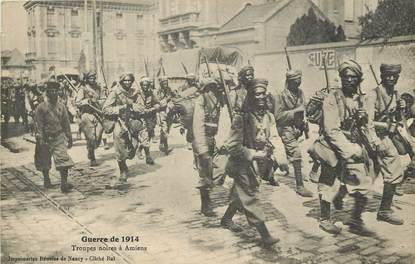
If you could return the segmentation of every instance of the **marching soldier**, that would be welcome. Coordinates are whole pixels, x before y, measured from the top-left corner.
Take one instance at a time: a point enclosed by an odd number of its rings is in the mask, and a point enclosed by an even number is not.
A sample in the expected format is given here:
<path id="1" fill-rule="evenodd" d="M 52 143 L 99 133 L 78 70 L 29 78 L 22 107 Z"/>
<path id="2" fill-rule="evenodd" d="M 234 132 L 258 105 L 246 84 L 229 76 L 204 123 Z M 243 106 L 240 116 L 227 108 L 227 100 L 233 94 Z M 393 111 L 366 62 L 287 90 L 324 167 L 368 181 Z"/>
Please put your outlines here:
<path id="1" fill-rule="evenodd" d="M 369 119 L 369 129 L 373 144 L 378 152 L 377 159 L 379 167 L 379 174 L 382 175 L 384 182 L 383 194 L 379 210 L 377 214 L 377 220 L 387 222 L 396 225 L 401 225 L 404 221 L 392 213 L 391 206 L 397 185 L 401 183 L 403 179 L 403 167 L 400 161 L 398 151 L 392 140 L 393 136 L 397 133 L 397 124 L 402 121 L 399 110 L 405 108 L 404 101 L 399 99 L 395 89 L 401 70 L 401 65 L 397 64 L 383 64 L 380 66 L 381 78 L 381 84 L 369 93 L 367 99 Z M 375 125 L 375 122 L 382 122 L 384 126 Z"/>
<path id="2" fill-rule="evenodd" d="M 300 146 L 298 140 L 305 131 L 304 114 L 305 110 L 304 101 L 304 97 L 302 89 L 300 89 L 302 71 L 294 70 L 289 70 L 286 74 L 286 88 L 279 94 L 275 98 L 275 110 L 274 114 L 278 131 L 283 141 L 288 160 L 291 162 L 294 169 L 294 173 L 296 184 L 296 193 L 304 197 L 312 197 L 313 193 L 304 187 L 302 171 L 302 156 Z"/>
<path id="3" fill-rule="evenodd" d="M 187 74 L 185 78 L 186 78 L 186 83 L 182 86 L 179 89 L 179 93 L 181 93 L 187 90 L 187 89 L 196 88 L 198 90 L 199 90 L 199 86 L 196 79 L 196 75 L 192 73 L 188 73 L 190 74 Z"/>
<path id="4" fill-rule="evenodd" d="M 277 243 L 279 239 L 272 237 L 269 232 L 265 224 L 265 217 L 260 207 L 256 193 L 259 183 L 256 177 L 257 171 L 257 167 L 253 166 L 254 161 L 262 161 L 258 164 L 260 171 L 264 169 L 273 170 L 272 165 L 274 158 L 278 158 L 278 164 L 282 165 L 287 163 L 286 156 L 283 151 L 281 156 L 275 157 L 272 149 L 278 145 L 282 148 L 282 142 L 279 137 L 276 129 L 274 117 L 267 107 L 267 80 L 261 79 L 252 79 L 252 91 L 248 92 L 246 102 L 242 111 L 236 112 L 233 120 L 230 137 L 228 141 L 228 148 L 230 155 L 226 168 L 227 174 L 235 180 L 232 189 L 231 201 L 224 215 L 221 220 L 221 225 L 235 232 L 243 230 L 231 220 L 238 208 L 242 207 L 249 223 L 255 226 L 260 234 L 263 243 L 267 246 Z M 264 161 L 269 161 L 267 165 Z"/>
<path id="5" fill-rule="evenodd" d="M 241 69 L 238 73 L 238 79 L 239 83 L 238 84 L 235 88 L 230 91 L 230 96 L 232 101 L 231 103 L 233 112 L 234 111 L 239 111 L 242 109 L 248 89 L 250 84 L 254 78 L 254 68 L 251 66 L 246 66 Z"/>
<path id="6" fill-rule="evenodd" d="M 146 77 L 141 77 L 140 83 L 141 91 L 138 91 L 137 102 L 143 110 L 144 112 L 143 120 L 145 125 L 145 130 L 141 131 L 140 136 L 140 144 L 139 148 L 140 154 L 142 149 L 144 149 L 147 164 L 152 165 L 154 164 L 154 160 L 150 155 L 150 140 L 155 137 L 154 133 L 155 127 L 157 123 L 157 113 L 160 109 L 160 104 L 157 98 L 152 89 L 151 83 L 150 79 Z"/>
<path id="7" fill-rule="evenodd" d="M 195 100 L 193 120 L 193 151 L 197 160 L 199 177 L 199 183 L 198 187 L 200 191 L 201 199 L 201 212 L 206 216 L 211 217 L 216 215 L 211 207 L 209 194 L 213 184 L 213 154 L 215 147 L 215 136 L 218 131 L 218 125 L 220 113 L 221 99 L 223 89 L 215 79 L 208 78 L 203 82 L 202 93 Z"/>
<path id="8" fill-rule="evenodd" d="M 62 103 L 58 102 L 59 83 L 50 81 L 46 83 L 46 101 L 40 103 L 36 109 L 35 116 L 37 132 L 36 138 L 35 163 L 37 170 L 42 171 L 44 179 L 44 188 L 52 188 L 49 176 L 49 171 L 51 167 L 51 158 L 53 157 L 56 169 L 60 172 L 61 180 L 61 191 L 64 193 L 68 192 L 73 186 L 67 182 L 68 171 L 74 164 L 71 158 L 68 154 L 67 149 L 72 147 L 72 138 L 69 120 L 66 108 Z"/>
<path id="9" fill-rule="evenodd" d="M 171 150 L 169 150 L 168 141 L 168 137 L 172 123 L 173 119 L 172 110 L 172 99 L 177 96 L 169 86 L 167 77 L 162 77 L 164 78 L 160 78 L 160 88 L 158 92 L 158 98 L 160 102 L 160 106 L 163 111 L 159 112 L 160 122 L 160 142 L 159 149 L 167 155 L 168 155 Z"/>
<path id="10" fill-rule="evenodd" d="M 335 234 L 340 232 L 339 228 L 330 221 L 330 208 L 332 200 L 339 210 L 341 206 L 342 197 L 337 196 L 341 184 L 345 186 L 350 195 L 354 197 L 355 201 L 351 216 L 351 220 L 348 224 L 351 232 L 361 235 L 369 235 L 372 233 L 366 229 L 361 217 L 362 212 L 367 202 L 367 194 L 373 179 L 369 175 L 368 156 L 366 151 L 361 142 L 357 141 L 352 135 L 351 131 L 356 128 L 361 129 L 367 128 L 367 116 L 365 112 L 364 100 L 361 94 L 358 93 L 363 74 L 360 65 L 353 60 L 348 60 L 339 65 L 339 72 L 342 86 L 341 90 L 337 89 L 331 90 L 329 95 L 324 99 L 322 109 L 322 121 L 320 125 L 320 136 L 314 144 L 318 144 L 319 148 L 315 148 L 318 157 L 321 157 L 321 172 L 318 185 L 321 215 L 319 227 L 327 232 Z M 359 124 L 360 127 L 353 128 L 350 124 Z"/>
<path id="11" fill-rule="evenodd" d="M 79 109 L 81 116 L 80 129 L 84 134 L 87 142 L 88 158 L 90 161 L 90 166 L 97 166 L 95 155 L 95 150 L 99 145 L 102 137 L 103 129 L 101 112 L 101 106 L 105 97 L 104 91 L 101 88 L 96 82 L 96 72 L 90 71 L 84 74 L 84 83 L 79 89 L 75 100 L 75 104 Z"/>
<path id="12" fill-rule="evenodd" d="M 137 117 L 134 116 L 143 110 L 137 105 L 138 91 L 132 88 L 132 85 L 135 79 L 132 73 L 120 75 L 119 84 L 111 90 L 103 106 L 103 111 L 107 118 L 112 121 L 112 125 L 114 144 L 114 148 L 117 161 L 120 172 L 120 177 L 109 187 L 116 187 L 125 183 L 128 177 L 128 168 L 126 162 L 127 159 L 133 159 L 135 155 L 138 145 L 139 132 L 145 130 L 143 122 Z"/>

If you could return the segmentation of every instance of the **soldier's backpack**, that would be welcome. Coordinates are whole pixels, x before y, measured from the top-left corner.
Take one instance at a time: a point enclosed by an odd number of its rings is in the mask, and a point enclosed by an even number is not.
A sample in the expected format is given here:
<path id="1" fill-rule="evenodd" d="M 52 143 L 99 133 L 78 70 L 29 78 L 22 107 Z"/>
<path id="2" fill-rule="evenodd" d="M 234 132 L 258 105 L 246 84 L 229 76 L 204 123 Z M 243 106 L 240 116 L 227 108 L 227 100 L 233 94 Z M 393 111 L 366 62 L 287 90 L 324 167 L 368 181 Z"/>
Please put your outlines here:
<path id="1" fill-rule="evenodd" d="M 309 100 L 309 101 L 306 106 L 306 117 L 309 122 L 313 124 L 320 124 L 322 117 L 322 108 L 324 99 L 329 95 L 330 89 L 326 88 L 324 88 L 321 90 L 316 92 Z"/>
<path id="2" fill-rule="evenodd" d="M 182 126 L 186 129 L 191 129 L 193 124 L 194 104 L 195 99 L 198 97 L 199 93 L 197 90 L 191 91 L 186 90 L 186 91 L 179 95 L 179 97 L 172 100 L 174 105 L 173 112 L 178 113 L 180 116 L 180 121 Z"/>

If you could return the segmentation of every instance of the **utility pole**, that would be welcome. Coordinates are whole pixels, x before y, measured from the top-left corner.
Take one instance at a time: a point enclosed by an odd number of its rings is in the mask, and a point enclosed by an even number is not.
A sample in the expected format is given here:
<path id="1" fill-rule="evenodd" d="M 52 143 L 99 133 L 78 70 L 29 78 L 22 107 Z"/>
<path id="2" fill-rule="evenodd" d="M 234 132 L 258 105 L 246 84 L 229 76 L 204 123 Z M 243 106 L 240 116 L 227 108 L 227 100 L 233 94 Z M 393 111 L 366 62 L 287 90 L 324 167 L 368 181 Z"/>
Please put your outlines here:
<path id="1" fill-rule="evenodd" d="M 97 28 L 96 9 L 96 0 L 92 0 L 92 12 L 93 26 L 92 30 L 93 36 L 93 62 L 94 68 L 93 68 L 95 72 L 98 72 L 97 61 Z"/>
<path id="2" fill-rule="evenodd" d="M 86 60 L 85 69 L 87 72 L 90 68 L 90 61 L 89 46 L 88 27 L 88 0 L 84 0 L 84 46 L 83 51 L 84 49 Z"/>

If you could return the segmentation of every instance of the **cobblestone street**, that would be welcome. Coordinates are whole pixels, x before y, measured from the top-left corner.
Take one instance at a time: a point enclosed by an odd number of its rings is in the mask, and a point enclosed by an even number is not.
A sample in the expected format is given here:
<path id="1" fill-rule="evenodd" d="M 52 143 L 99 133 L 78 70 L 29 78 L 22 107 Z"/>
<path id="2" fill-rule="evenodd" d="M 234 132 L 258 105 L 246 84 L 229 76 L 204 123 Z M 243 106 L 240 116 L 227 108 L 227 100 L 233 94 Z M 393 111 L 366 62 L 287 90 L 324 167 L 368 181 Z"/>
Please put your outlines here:
<path id="1" fill-rule="evenodd" d="M 415 263 L 415 178 L 409 178 L 404 186 L 405 195 L 395 198 L 393 210 L 406 221 L 402 227 L 376 221 L 376 212 L 380 202 L 382 183 L 377 180 L 369 196 L 369 203 L 363 215 L 365 223 L 376 234 L 371 237 L 361 237 L 351 233 L 343 223 L 347 222 L 353 199 L 347 197 L 344 211 L 334 211 L 333 217 L 343 229 L 341 234 L 335 236 L 327 234 L 318 227 L 319 207 L 316 185 L 310 182 L 305 183 L 314 193 L 314 197 L 306 199 L 296 195 L 292 176 L 276 175 L 281 185 L 275 188 L 263 182 L 260 188 L 260 199 L 267 218 L 267 224 L 273 235 L 282 240 L 272 249 L 261 248 L 259 236 L 254 228 L 249 226 L 243 214 L 236 214 L 235 222 L 244 226 L 244 231 L 236 234 L 220 227 L 220 217 L 225 211 L 232 179 L 227 178 L 222 186 L 215 187 L 212 196 L 218 217 L 208 218 L 200 214 L 200 198 L 196 186 L 198 177 L 192 166 L 192 152 L 186 149 L 183 137 L 174 129 L 171 138 L 173 151 L 168 157 L 158 153 L 158 144 L 152 144 L 156 165 L 150 167 L 137 157 L 129 162 L 129 175 L 128 186 L 120 190 L 105 189 L 105 185 L 119 174 L 112 150 L 97 149 L 98 166 L 91 168 L 86 157 L 85 140 L 76 141 L 70 153 L 77 165 L 70 171 L 70 181 L 75 187 L 73 192 L 63 196 L 59 188 L 59 174 L 52 170 L 51 177 L 55 188 L 43 190 L 42 174 L 35 170 L 33 162 L 34 145 L 19 137 L 8 139 L 20 150 L 17 154 L 1 146 L 1 238 L 2 242 L 1 253 L 2 263 L 9 263 L 9 257 L 67 257 L 66 262 L 103 263 L 101 256 L 110 263 L 295 263 Z M 96 237 L 106 237 L 139 236 L 139 242 L 81 242 L 81 236 Z M 102 247 L 100 251 L 87 251 L 87 247 Z M 304 172 L 308 173 L 310 165 L 306 162 Z M 55 263 L 59 261 L 39 261 L 36 263 Z M 216 162 L 220 165 L 224 162 L 220 160 Z"/>

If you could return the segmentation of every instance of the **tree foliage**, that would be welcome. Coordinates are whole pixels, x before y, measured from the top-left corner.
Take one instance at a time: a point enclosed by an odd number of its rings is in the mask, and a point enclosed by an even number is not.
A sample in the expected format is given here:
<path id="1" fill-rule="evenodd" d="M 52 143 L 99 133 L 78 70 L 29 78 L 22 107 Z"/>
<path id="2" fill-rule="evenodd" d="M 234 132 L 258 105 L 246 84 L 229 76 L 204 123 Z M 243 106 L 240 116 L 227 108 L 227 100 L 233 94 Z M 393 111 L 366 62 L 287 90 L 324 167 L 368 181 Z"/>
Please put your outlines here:
<path id="1" fill-rule="evenodd" d="M 386 37 L 386 38 L 396 36 L 415 34 L 415 0 L 379 0 L 377 9 L 366 14 L 366 15 L 359 18 L 359 23 L 362 28 L 361 35 L 361 39 L 366 39 Z"/>
<path id="2" fill-rule="evenodd" d="M 289 34 L 287 38 L 287 45 L 290 46 L 304 45 L 309 44 L 342 41 L 346 39 L 346 37 L 343 30 L 340 25 L 336 30 L 335 25 L 331 22 L 318 18 L 313 9 L 311 7 L 306 15 L 305 14 L 296 20 L 295 23 L 290 26 L 290 30 Z"/>

